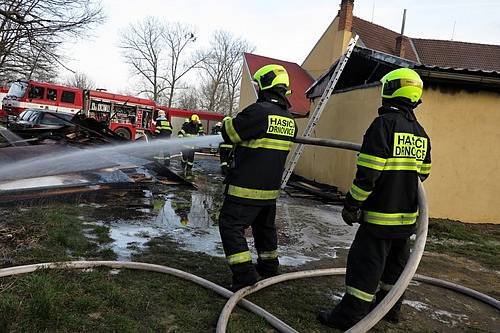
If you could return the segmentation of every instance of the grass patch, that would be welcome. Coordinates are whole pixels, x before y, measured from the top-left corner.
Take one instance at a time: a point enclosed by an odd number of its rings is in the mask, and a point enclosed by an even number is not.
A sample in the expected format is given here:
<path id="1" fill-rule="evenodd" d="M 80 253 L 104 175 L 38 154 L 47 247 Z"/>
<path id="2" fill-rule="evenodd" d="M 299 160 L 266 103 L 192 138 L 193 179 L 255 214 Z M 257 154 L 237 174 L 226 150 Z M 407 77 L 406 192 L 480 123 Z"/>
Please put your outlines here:
<path id="1" fill-rule="evenodd" d="M 445 253 L 470 258 L 486 266 L 495 270 L 500 270 L 500 235 L 500 227 L 496 225 L 482 224 L 468 224 L 456 221 L 440 219 L 431 219 L 429 222 L 429 238 L 426 246 L 426 250 L 440 253 Z"/>
<path id="2" fill-rule="evenodd" d="M 5 210 L 5 222 L 0 225 L 0 267 L 12 266 L 33 263 L 70 260 L 76 258 L 101 259 L 115 259 L 116 255 L 113 251 L 102 246 L 112 241 L 109 235 L 109 228 L 105 226 L 93 225 L 84 225 L 84 218 L 80 217 L 83 209 L 75 206 L 60 204 L 54 204 L 35 209 L 25 208 L 14 208 L 10 210 Z M 92 239 L 85 234 L 93 235 Z"/>

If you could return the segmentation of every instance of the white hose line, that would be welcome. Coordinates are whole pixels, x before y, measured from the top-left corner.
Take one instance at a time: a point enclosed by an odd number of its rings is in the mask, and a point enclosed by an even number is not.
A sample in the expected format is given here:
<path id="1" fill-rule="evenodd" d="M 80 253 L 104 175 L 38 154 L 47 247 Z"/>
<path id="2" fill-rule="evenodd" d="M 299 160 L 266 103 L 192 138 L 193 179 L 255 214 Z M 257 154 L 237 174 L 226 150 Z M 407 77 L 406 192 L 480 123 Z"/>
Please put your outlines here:
<path id="1" fill-rule="evenodd" d="M 500 310 L 500 301 L 488 295 L 479 292 L 473 289 L 454 283 L 431 277 L 418 274 L 415 274 L 413 280 L 426 283 L 432 285 L 458 292 L 480 301 Z"/>
<path id="2" fill-rule="evenodd" d="M 70 262 L 48 263 L 44 263 L 36 264 L 0 269 L 0 278 L 34 272 L 38 270 L 49 269 L 85 269 L 97 267 L 107 267 L 116 269 L 120 269 L 124 268 L 128 269 L 148 271 L 162 273 L 175 276 L 182 279 L 190 281 L 213 291 L 226 298 L 230 298 L 234 293 L 210 281 L 189 273 L 176 269 L 160 265 L 136 262 L 108 261 L 68 261 Z M 279 319 L 260 307 L 246 300 L 239 303 L 242 307 L 264 318 L 268 323 L 279 331 L 293 332 L 298 333 L 298 332 Z"/>
<path id="3" fill-rule="evenodd" d="M 422 256 L 426 242 L 428 225 L 428 210 L 426 196 L 424 188 L 420 180 L 418 182 L 418 195 L 419 215 L 417 223 L 417 237 L 412 252 L 402 273 L 394 286 L 384 299 L 368 314 L 359 322 L 345 332 L 354 333 L 366 332 L 371 328 L 386 314 L 403 294 L 412 278 L 415 273 Z M 298 278 L 341 274 L 339 269 L 333 269 L 317 270 L 285 274 L 263 280 L 252 286 L 244 288 L 233 294 L 224 307 L 219 317 L 216 333 L 225 333 L 230 315 L 237 303 L 244 297 L 250 294 L 266 287 L 280 282 Z M 343 269 L 344 274 L 346 269 Z"/>
<path id="4" fill-rule="evenodd" d="M 332 268 L 328 269 L 321 269 L 288 273 L 280 275 L 260 281 L 253 285 L 239 290 L 229 299 L 220 314 L 217 325 L 216 333 L 225 333 L 227 328 L 229 317 L 236 304 L 246 296 L 269 286 L 282 282 L 296 279 L 316 277 L 336 275 L 345 275 L 346 269 L 344 268 Z M 297 331 L 279 330 L 282 332 L 290 333 Z"/>

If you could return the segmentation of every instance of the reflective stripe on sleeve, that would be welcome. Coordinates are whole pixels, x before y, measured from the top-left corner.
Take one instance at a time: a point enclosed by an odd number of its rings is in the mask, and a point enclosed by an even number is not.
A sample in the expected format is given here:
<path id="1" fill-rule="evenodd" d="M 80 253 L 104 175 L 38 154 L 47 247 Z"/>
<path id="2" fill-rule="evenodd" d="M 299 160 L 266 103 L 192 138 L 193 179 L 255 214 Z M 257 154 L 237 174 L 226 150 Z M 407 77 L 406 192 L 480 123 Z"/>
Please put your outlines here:
<path id="1" fill-rule="evenodd" d="M 292 142 L 291 141 L 275 139 L 265 138 L 261 138 L 263 139 L 258 139 L 241 142 L 240 145 L 241 146 L 249 148 L 262 148 L 267 149 L 278 150 L 289 151 L 292 144 Z"/>
<path id="2" fill-rule="evenodd" d="M 419 171 L 417 171 L 421 174 L 430 174 L 431 167 L 431 163 L 423 163 L 420 167 Z"/>
<path id="3" fill-rule="evenodd" d="M 359 201 L 365 201 L 372 192 L 373 191 L 366 191 L 360 188 L 354 184 L 352 184 L 352 185 L 349 192 L 352 196 L 355 199 Z"/>
<path id="4" fill-rule="evenodd" d="M 222 144 L 221 143 L 220 148 L 231 148 L 232 150 L 233 146 L 234 145 L 228 144 Z"/>
<path id="5" fill-rule="evenodd" d="M 250 251 L 243 251 L 245 252 L 241 252 L 227 256 L 227 260 L 229 265 L 233 265 L 250 261 L 252 260 Z"/>
<path id="6" fill-rule="evenodd" d="M 370 223 L 380 225 L 396 226 L 401 225 L 410 225 L 415 223 L 419 212 L 411 213 L 384 213 L 369 211 L 363 211 L 363 217 L 364 221 Z"/>
<path id="7" fill-rule="evenodd" d="M 258 253 L 259 258 L 263 260 L 272 260 L 278 258 L 278 251 L 276 250 L 272 250 L 274 251 L 263 251 Z"/>
<path id="8" fill-rule="evenodd" d="M 380 171 L 384 170 L 385 162 L 386 164 L 386 159 L 371 155 L 362 153 L 361 152 L 358 156 L 357 163 L 358 166 L 362 166 Z"/>
<path id="9" fill-rule="evenodd" d="M 229 185 L 227 194 L 237 197 L 249 199 L 264 200 L 271 200 L 276 199 L 279 195 L 280 190 L 262 190 L 245 188 L 233 185 Z"/>
<path id="10" fill-rule="evenodd" d="M 240 137 L 236 131 L 233 125 L 233 120 L 232 118 L 225 121 L 224 124 L 226 131 L 230 139 L 233 143 L 238 143 L 242 141 Z"/>
<path id="11" fill-rule="evenodd" d="M 374 298 L 374 294 L 370 294 L 362 291 L 356 288 L 350 286 L 346 286 L 346 293 L 351 295 L 357 298 L 367 302 L 372 302 Z"/>

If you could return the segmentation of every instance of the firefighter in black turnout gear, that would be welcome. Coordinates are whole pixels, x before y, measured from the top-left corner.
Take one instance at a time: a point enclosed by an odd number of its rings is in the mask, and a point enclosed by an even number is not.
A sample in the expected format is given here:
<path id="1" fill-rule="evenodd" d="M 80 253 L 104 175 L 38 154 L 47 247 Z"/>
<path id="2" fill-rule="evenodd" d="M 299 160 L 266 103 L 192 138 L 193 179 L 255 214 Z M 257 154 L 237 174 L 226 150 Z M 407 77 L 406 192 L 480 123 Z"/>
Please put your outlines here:
<path id="1" fill-rule="evenodd" d="M 220 168 L 223 175 L 227 175 L 227 173 L 231 164 L 233 145 L 225 142 L 224 142 L 219 145 Z M 213 127 L 212 131 L 212 135 L 214 135 L 221 134 L 222 128 L 222 124 L 223 123 L 219 122 Z M 225 118 L 229 118 L 231 117 L 227 117 Z"/>
<path id="2" fill-rule="evenodd" d="M 157 119 L 155 121 L 155 136 L 160 139 L 170 138 L 172 132 L 172 128 L 170 123 L 166 117 L 164 110 L 159 110 Z M 170 152 L 166 149 L 162 149 L 159 154 L 154 157 L 158 162 L 166 166 L 170 166 Z"/>
<path id="3" fill-rule="evenodd" d="M 344 221 L 350 225 L 359 222 L 360 226 L 348 254 L 346 278 L 346 292 L 340 303 L 332 310 L 324 310 L 319 313 L 319 320 L 324 324 L 345 330 L 354 325 L 382 300 L 396 282 L 406 265 L 409 255 L 409 237 L 414 233 L 418 212 L 418 178 L 424 180 L 429 176 L 431 165 L 431 154 L 430 139 L 415 117 L 414 109 L 420 102 L 423 86 L 422 80 L 414 70 L 401 68 L 390 72 L 382 78 L 382 106 L 378 111 L 379 115 L 372 123 L 365 134 L 361 150 L 358 156 L 356 176 L 346 198 L 342 214 Z M 403 296 L 383 319 L 395 322 L 399 321 L 400 310 Z"/>
<path id="4" fill-rule="evenodd" d="M 279 65 L 267 65 L 258 70 L 253 77 L 259 86 L 258 101 L 246 108 L 234 118 L 225 118 L 221 133 L 226 143 L 235 145 L 233 166 L 229 170 L 225 182 L 225 198 L 219 219 L 219 229 L 226 257 L 233 276 L 232 291 L 256 283 L 260 276 L 264 278 L 279 274 L 279 264 L 277 246 L 277 234 L 275 225 L 276 201 L 280 192 L 280 185 L 286 159 L 297 130 L 295 122 L 288 110 L 290 105 L 285 96 L 288 94 L 289 78 L 285 68 Z M 257 265 L 253 266 L 251 254 L 244 235 L 245 229 L 251 226 L 258 254 Z"/>
<path id="5" fill-rule="evenodd" d="M 186 119 L 181 129 L 178 133 L 178 137 L 191 137 L 200 135 L 204 135 L 204 129 L 201 123 L 198 115 L 192 114 L 190 119 Z M 187 170 L 187 171 L 191 170 L 194 164 L 195 151 L 195 147 L 191 145 L 187 146 L 187 144 L 182 151 L 181 162 L 182 168 Z"/>

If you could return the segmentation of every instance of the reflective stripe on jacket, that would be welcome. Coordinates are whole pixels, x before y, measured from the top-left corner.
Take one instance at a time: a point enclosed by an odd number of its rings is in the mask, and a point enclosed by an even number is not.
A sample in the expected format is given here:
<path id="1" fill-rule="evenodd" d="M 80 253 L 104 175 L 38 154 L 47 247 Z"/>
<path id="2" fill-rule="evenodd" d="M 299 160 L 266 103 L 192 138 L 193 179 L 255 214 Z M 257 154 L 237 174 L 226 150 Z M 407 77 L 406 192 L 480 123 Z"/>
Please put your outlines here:
<path id="1" fill-rule="evenodd" d="M 418 214 L 418 181 L 419 176 L 423 182 L 428 176 L 431 168 L 431 152 L 430 140 L 425 131 L 416 119 L 411 109 L 386 105 L 379 109 L 380 116 L 375 119 L 365 134 L 361 150 L 357 159 L 357 171 L 356 176 L 346 198 L 350 203 L 363 208 L 363 221 L 370 230 L 381 237 L 406 237 L 413 233 Z"/>
<path id="2" fill-rule="evenodd" d="M 288 104 L 278 99 L 264 98 L 260 97 L 257 102 L 247 107 L 234 118 L 225 120 L 221 132 L 226 144 L 234 144 L 234 167 L 230 169 L 225 181 L 227 185 L 225 193 L 230 200 L 253 205 L 263 205 L 274 204 L 276 199 L 279 195 L 282 176 L 287 156 L 297 131 L 296 124 L 288 109 Z"/>

